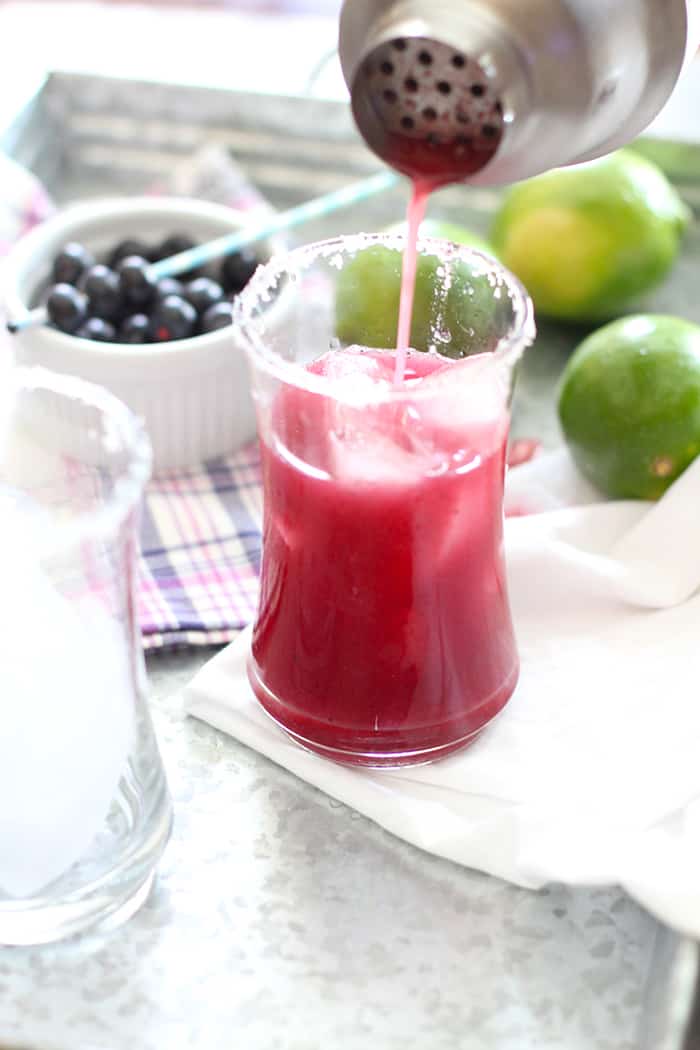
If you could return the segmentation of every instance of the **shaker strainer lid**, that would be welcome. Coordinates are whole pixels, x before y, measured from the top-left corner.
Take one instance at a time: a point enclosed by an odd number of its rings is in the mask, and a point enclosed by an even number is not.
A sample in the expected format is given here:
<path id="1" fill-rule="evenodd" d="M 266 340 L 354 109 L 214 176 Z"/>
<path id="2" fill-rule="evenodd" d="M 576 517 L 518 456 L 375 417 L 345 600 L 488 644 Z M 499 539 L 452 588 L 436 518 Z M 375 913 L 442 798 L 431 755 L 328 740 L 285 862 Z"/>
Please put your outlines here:
<path id="1" fill-rule="evenodd" d="M 405 174 L 447 182 L 467 177 L 483 169 L 498 150 L 504 133 L 503 106 L 482 66 L 468 56 L 445 43 L 424 37 L 398 37 L 379 45 L 360 63 L 351 88 L 353 112 L 358 128 L 368 144 L 386 163 Z"/>

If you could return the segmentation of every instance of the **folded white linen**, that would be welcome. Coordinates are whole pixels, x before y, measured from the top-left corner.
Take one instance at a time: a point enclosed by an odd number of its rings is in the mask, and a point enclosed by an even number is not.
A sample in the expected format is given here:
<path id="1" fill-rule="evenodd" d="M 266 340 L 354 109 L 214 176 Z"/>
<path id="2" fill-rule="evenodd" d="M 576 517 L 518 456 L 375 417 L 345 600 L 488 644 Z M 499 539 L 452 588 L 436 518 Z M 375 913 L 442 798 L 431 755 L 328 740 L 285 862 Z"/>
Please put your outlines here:
<path id="1" fill-rule="evenodd" d="M 507 708 L 469 749 L 434 764 L 388 772 L 348 769 L 306 752 L 286 737 L 256 703 L 244 672 L 251 634 L 247 631 L 202 669 L 185 691 L 186 710 L 228 733 L 418 847 L 523 886 L 537 887 L 556 880 L 574 884 L 621 884 L 660 919 L 700 937 L 700 594 L 695 594 L 700 583 L 700 460 L 655 505 L 633 502 L 591 503 L 595 492 L 580 482 L 562 452 L 512 471 L 538 471 L 544 480 L 552 464 L 568 484 L 566 502 L 579 497 L 579 505 L 510 519 L 505 529 L 510 594 L 522 664 L 520 682 Z"/>

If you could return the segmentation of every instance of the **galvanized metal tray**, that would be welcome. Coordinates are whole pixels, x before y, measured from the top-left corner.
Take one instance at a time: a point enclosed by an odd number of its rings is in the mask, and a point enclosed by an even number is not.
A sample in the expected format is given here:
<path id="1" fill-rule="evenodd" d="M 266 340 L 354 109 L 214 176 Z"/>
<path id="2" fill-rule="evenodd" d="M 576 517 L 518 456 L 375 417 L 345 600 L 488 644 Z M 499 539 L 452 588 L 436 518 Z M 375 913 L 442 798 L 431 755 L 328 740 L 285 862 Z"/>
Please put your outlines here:
<path id="1" fill-rule="evenodd" d="M 379 164 L 359 139 L 346 104 L 285 96 L 256 95 L 174 85 L 54 73 L 8 126 L 0 129 L 0 148 L 38 174 L 59 204 L 86 197 L 147 192 L 195 149 L 214 142 L 232 151 L 251 179 L 276 207 L 285 207 L 377 170 Z M 700 956 L 697 945 L 660 928 L 644 999 L 645 1011 L 637 1046 L 642 1050 L 700 1050 L 699 984 Z M 538 437 L 550 446 L 560 442 L 554 414 L 553 388 L 569 354 L 584 330 L 542 322 L 536 348 L 527 356 L 519 380 L 514 423 L 515 434 Z M 700 322 L 700 224 L 696 215 L 679 261 L 670 279 L 643 306 L 676 313 Z M 406 191 L 400 188 L 359 207 L 310 224 L 296 235 L 304 242 L 338 233 L 381 228 L 402 216 Z M 648 138 L 636 145 L 665 168 L 692 207 L 700 209 L 700 146 Z M 459 187 L 440 192 L 431 206 L 431 215 L 461 222 L 486 233 L 499 198 L 497 192 Z"/>

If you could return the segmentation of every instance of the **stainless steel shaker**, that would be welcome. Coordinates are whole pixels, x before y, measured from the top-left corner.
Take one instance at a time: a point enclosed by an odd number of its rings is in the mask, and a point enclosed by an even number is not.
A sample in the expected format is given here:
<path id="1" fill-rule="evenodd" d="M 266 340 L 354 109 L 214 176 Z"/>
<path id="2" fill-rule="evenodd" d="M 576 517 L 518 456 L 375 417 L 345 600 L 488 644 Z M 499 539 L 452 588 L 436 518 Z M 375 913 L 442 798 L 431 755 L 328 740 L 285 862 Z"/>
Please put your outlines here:
<path id="1" fill-rule="evenodd" d="M 345 0 L 340 19 L 339 52 L 357 126 L 369 146 L 389 165 L 407 174 L 452 181 L 468 178 L 474 184 L 495 185 L 519 180 L 558 166 L 591 159 L 629 142 L 653 120 L 672 92 L 688 54 L 700 39 L 700 0 Z"/>

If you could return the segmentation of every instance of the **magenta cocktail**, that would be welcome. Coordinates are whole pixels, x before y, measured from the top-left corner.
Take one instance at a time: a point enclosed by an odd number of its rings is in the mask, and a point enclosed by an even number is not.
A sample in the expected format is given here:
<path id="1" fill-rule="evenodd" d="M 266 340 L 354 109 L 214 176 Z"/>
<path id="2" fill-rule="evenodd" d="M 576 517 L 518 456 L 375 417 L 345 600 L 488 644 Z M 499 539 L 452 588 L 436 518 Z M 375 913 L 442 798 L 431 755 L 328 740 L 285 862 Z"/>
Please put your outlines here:
<path id="1" fill-rule="evenodd" d="M 276 357 L 273 330 L 284 345 L 299 347 L 300 312 L 292 300 L 303 293 L 302 274 L 271 308 L 269 301 L 247 325 L 260 324 L 261 339 L 252 355 L 264 472 L 264 531 L 260 605 L 253 635 L 249 674 L 257 698 L 270 715 L 303 745 L 345 762 L 372 765 L 397 765 L 437 758 L 467 744 L 505 705 L 517 682 L 518 660 L 508 603 L 503 552 L 502 503 L 512 366 L 524 345 L 488 329 L 483 340 L 488 351 L 453 360 L 435 352 L 409 351 L 404 383 L 395 386 L 395 351 L 331 345 L 336 334 L 313 348 L 325 351 L 319 356 L 300 354 L 294 362 Z M 322 302 L 334 285 L 318 280 L 306 289 Z M 510 324 L 529 325 L 530 312 L 523 297 L 521 318 L 513 308 Z M 495 265 L 476 256 L 476 268 Z"/>

